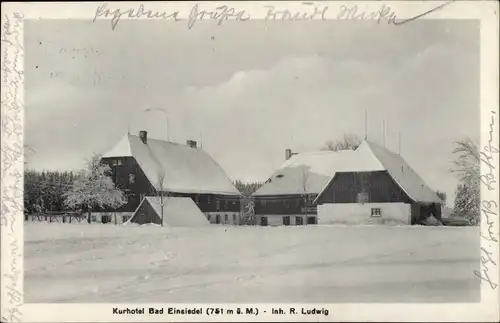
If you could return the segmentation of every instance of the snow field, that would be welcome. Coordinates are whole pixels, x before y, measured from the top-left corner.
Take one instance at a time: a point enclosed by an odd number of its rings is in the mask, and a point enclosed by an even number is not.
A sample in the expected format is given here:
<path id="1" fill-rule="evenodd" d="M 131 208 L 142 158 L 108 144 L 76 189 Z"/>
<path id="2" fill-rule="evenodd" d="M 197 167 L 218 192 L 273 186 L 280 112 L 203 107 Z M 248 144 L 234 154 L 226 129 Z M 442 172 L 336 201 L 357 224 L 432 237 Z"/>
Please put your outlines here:
<path id="1" fill-rule="evenodd" d="M 152 226 L 84 224 L 34 223 L 27 222 L 25 226 L 25 302 L 32 302 L 253 302 L 326 302 L 466 302 L 479 300 L 479 282 L 472 272 L 479 267 L 479 230 L 474 227 L 337 226 L 269 227 L 244 227 L 213 225 L 201 228 L 176 228 Z"/>

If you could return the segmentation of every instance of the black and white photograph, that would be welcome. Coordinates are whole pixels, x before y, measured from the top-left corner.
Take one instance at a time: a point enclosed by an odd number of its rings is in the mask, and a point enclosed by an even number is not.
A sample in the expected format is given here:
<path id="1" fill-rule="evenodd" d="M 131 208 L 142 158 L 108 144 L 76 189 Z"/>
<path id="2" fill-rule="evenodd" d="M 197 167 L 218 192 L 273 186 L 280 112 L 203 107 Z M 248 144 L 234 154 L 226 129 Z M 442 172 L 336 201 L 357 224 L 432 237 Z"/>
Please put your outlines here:
<path id="1" fill-rule="evenodd" d="M 188 18 L 180 21 L 166 3 L 152 11 L 147 3 L 94 3 L 87 19 L 23 19 L 23 67 L 22 200 L 18 220 L 23 226 L 23 302 L 32 304 L 141 304 L 137 310 L 164 315 L 163 309 L 148 309 L 149 304 L 253 304 L 333 304 L 362 303 L 481 304 L 481 289 L 497 290 L 498 262 L 481 238 L 498 251 L 497 200 L 485 201 L 481 192 L 497 190 L 498 124 L 482 122 L 481 19 L 435 18 L 432 12 L 418 19 L 396 18 L 395 12 L 385 16 L 374 6 L 379 19 L 365 19 L 364 6 L 353 3 L 304 3 L 303 8 L 313 19 L 287 19 L 295 14 L 277 3 L 258 2 L 264 17 L 255 20 L 248 11 L 226 3 L 226 19 L 208 19 L 216 3 L 186 3 Z M 319 306 L 275 308 L 269 314 L 303 314 L 312 319 L 333 319 L 327 308 Z M 132 307 L 113 308 L 113 314 L 131 314 Z M 497 120 L 498 105 L 486 120 Z M 1 211 L 14 209 L 4 200 Z"/>

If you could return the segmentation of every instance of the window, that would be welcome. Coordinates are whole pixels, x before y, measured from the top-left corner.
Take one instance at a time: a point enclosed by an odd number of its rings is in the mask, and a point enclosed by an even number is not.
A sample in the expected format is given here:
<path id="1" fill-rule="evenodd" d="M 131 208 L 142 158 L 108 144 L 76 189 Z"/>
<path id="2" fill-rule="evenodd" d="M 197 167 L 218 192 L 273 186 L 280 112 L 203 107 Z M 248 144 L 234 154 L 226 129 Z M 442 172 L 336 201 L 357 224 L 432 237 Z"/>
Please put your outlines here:
<path id="1" fill-rule="evenodd" d="M 216 214 L 216 224 L 220 224 L 220 214 Z"/>
<path id="2" fill-rule="evenodd" d="M 91 222 L 96 222 L 97 220 L 96 216 L 94 215 L 92 215 L 91 218 Z"/>
<path id="3" fill-rule="evenodd" d="M 113 159 L 111 163 L 112 163 L 112 166 L 116 166 L 117 164 L 117 160 L 115 160 Z"/>
<path id="4" fill-rule="evenodd" d="M 198 206 L 199 202 L 199 197 L 197 194 L 194 199 L 195 202 Z"/>
<path id="5" fill-rule="evenodd" d="M 233 224 L 237 225 L 235 224 L 237 224 L 236 214 L 233 214 Z"/>
<path id="6" fill-rule="evenodd" d="M 211 202 L 211 196 L 207 196 L 207 203 L 210 204 Z"/>
<path id="7" fill-rule="evenodd" d="M 287 226 L 290 225 L 290 216 L 283 216 L 283 225 Z"/>
<path id="8" fill-rule="evenodd" d="M 219 210 L 220 208 L 220 200 L 218 199 L 216 199 L 216 210 Z"/>
<path id="9" fill-rule="evenodd" d="M 268 222 L 267 217 L 264 216 L 260 218 L 260 225 L 263 226 L 267 226 L 268 224 Z"/>
<path id="10" fill-rule="evenodd" d="M 228 201 L 226 200 L 224 200 L 224 209 L 227 209 L 228 207 Z"/>
<path id="11" fill-rule="evenodd" d="M 117 165 L 122 165 L 122 160 L 120 159 L 117 160 Z"/>
<path id="12" fill-rule="evenodd" d="M 228 214 L 225 214 L 224 217 L 224 222 L 227 223 L 228 223 Z"/>
<path id="13" fill-rule="evenodd" d="M 308 217 L 307 220 L 307 224 L 314 224 L 318 223 L 316 221 L 316 217 Z"/>
<path id="14" fill-rule="evenodd" d="M 209 214 L 206 215 L 208 221 L 212 220 L 211 219 L 211 215 Z"/>
<path id="15" fill-rule="evenodd" d="M 303 225 L 303 218 L 299 216 L 298 215 L 295 219 L 296 226 L 297 225 Z"/>
<path id="16" fill-rule="evenodd" d="M 374 217 L 380 217 L 381 215 L 381 209 L 379 208 L 371 208 L 371 216 Z"/>
<path id="17" fill-rule="evenodd" d="M 135 175 L 133 174 L 129 174 L 129 184 L 134 184 L 135 182 Z"/>

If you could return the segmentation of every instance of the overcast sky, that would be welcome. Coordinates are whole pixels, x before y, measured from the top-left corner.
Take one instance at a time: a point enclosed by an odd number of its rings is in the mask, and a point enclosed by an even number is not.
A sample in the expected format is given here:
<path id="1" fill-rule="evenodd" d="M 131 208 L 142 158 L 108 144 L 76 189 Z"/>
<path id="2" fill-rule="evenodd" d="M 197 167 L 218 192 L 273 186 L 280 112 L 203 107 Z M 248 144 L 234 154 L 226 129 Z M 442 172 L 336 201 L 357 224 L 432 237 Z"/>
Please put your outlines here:
<path id="1" fill-rule="evenodd" d="M 35 152 L 28 157 L 29 167 L 37 169 L 79 169 L 93 152 L 104 153 L 125 135 L 129 124 L 133 134 L 145 128 L 152 138 L 166 138 L 165 116 L 159 112 L 143 113 L 144 109 L 154 107 L 169 110 L 170 140 L 183 143 L 188 139 L 203 140 L 203 146 L 233 179 L 264 180 L 284 161 L 284 150 L 313 151 L 321 148 L 326 140 L 340 138 L 345 132 L 364 136 L 364 110 L 369 112 L 368 138 L 380 143 L 382 139 L 382 119 L 386 120 L 386 144 L 393 151 L 398 151 L 397 132 L 401 131 L 403 156 L 432 188 L 453 195 L 457 181 L 449 172 L 454 139 L 479 136 L 479 29 L 476 21 L 420 20 L 400 26 L 353 21 L 267 22 L 261 21 L 227 22 L 220 27 L 211 22 L 199 22 L 190 31 L 185 24 L 168 21 L 121 21 L 115 30 L 111 30 L 109 21 L 73 20 L 34 21 L 25 22 L 25 76 L 26 84 L 25 141 Z"/>

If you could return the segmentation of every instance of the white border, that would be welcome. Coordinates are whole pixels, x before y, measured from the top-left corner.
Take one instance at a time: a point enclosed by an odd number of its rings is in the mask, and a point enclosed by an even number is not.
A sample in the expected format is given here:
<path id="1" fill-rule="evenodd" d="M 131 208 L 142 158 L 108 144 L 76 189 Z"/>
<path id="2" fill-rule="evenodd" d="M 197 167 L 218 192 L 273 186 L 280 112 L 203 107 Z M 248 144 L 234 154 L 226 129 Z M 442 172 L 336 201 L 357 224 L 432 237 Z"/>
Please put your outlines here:
<path id="1" fill-rule="evenodd" d="M 384 321 L 499 321 L 499 285 L 494 291 L 483 284 L 481 292 L 482 302 L 474 304 L 314 304 L 315 308 L 326 307 L 330 312 L 330 316 L 290 316 L 286 315 L 230 316 L 156 316 L 112 315 L 112 308 L 121 304 L 22 304 L 23 278 L 23 214 L 13 206 L 17 203 L 22 205 L 23 143 L 22 133 L 23 117 L 23 75 L 14 73 L 14 64 L 19 72 L 23 70 L 22 49 L 23 30 L 22 25 L 16 26 L 16 15 L 29 19 L 59 19 L 78 18 L 93 19 L 99 3 L 3 3 L 2 4 L 2 180 L 1 194 L 2 212 L 1 242 L 2 278 L 1 310 L 2 321 L 52 322 L 193 321 Z M 432 13 L 425 18 L 440 19 L 481 19 L 481 148 L 488 143 L 491 116 L 495 117 L 493 144 L 498 149 L 498 113 L 499 109 L 498 94 L 498 60 L 499 56 L 498 3 L 494 1 L 459 1 Z M 264 19 L 270 4 L 282 10 L 309 12 L 315 5 L 320 9 L 329 6 L 325 19 L 336 19 L 342 5 L 351 5 L 355 2 L 339 2 L 304 4 L 300 2 L 223 2 L 217 3 L 199 2 L 200 9 L 210 10 L 217 6 L 225 5 L 251 14 L 252 19 Z M 354 3 L 361 9 L 376 11 L 384 4 L 390 7 L 399 19 L 412 17 L 438 6 L 444 2 L 424 1 L 402 1 L 394 2 L 371 1 Z M 186 18 L 194 4 L 187 2 L 143 2 L 145 9 L 163 12 L 180 11 L 180 17 Z M 497 264 L 485 263 L 482 268 L 488 268 L 490 277 L 495 283 L 499 283 L 499 243 L 491 244 L 482 239 L 482 247 L 490 251 Z M 482 186 L 482 199 L 495 201 L 498 206 L 498 167 L 493 173 L 497 180 L 495 190 L 488 190 Z M 107 8 L 125 10 L 139 7 L 140 2 L 112 2 Z M 276 307 L 280 304 L 242 304 L 241 307 L 253 307 L 269 313 L 271 307 Z M 489 218 L 497 238 L 499 230 L 499 216 Z M 483 216 L 481 232 L 487 234 L 488 226 Z M 144 304 L 144 307 L 154 306 L 167 308 L 169 304 Z M 239 305 L 211 304 L 218 307 L 235 308 Z M 285 308 L 293 307 L 300 308 L 301 304 L 281 304 Z M 494 154 L 493 164 L 498 166 L 498 154 Z M 199 304 L 182 304 L 187 307 L 200 307 Z M 481 173 L 490 171 L 482 164 Z M 10 34 L 5 33 L 9 21 Z M 122 304 L 122 306 L 137 307 L 133 304 Z M 138 19 L 124 16 L 120 19 Z M 19 60 L 14 62 L 16 54 Z M 209 304 L 202 304 L 203 309 Z M 22 47 L 15 47 L 16 43 Z"/>

